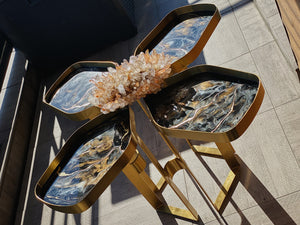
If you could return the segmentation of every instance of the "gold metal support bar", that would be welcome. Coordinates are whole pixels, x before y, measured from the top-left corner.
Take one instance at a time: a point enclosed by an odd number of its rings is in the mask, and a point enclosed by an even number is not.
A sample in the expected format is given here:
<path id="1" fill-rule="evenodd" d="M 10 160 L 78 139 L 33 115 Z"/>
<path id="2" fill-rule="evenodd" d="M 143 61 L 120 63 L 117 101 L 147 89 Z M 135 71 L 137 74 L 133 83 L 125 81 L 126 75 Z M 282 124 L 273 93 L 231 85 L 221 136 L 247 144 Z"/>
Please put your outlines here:
<path id="1" fill-rule="evenodd" d="M 170 210 L 169 206 L 168 205 L 169 210 L 160 210 L 161 211 L 173 214 L 173 211 L 180 214 L 174 214 L 174 215 L 197 221 L 198 221 L 199 217 L 198 213 L 197 212 L 180 190 L 173 181 L 171 177 L 165 169 L 163 169 L 163 168 L 150 150 L 145 144 L 141 138 L 139 137 L 137 133 L 134 134 L 138 141 L 138 143 L 147 156 L 152 162 L 157 169 L 161 174 L 163 177 L 165 181 L 172 189 L 187 208 L 189 212 L 187 214 L 186 210 Z M 186 212 L 182 214 L 178 212 Z M 166 206 L 162 208 L 166 209 Z M 175 209 L 175 207 L 172 207 L 172 209 Z"/>
<path id="2" fill-rule="evenodd" d="M 164 204 L 160 197 L 157 194 L 157 189 L 155 185 L 148 175 L 146 174 L 144 170 L 146 166 L 146 163 L 137 151 L 134 161 L 129 163 L 125 166 L 122 171 L 126 176 L 134 185 L 138 190 L 152 206 L 153 208 L 157 209 L 163 206 Z"/>
<path id="3" fill-rule="evenodd" d="M 222 156 L 225 160 L 232 171 L 234 172 L 239 169 L 240 165 L 238 161 L 236 160 L 235 155 L 235 151 L 231 144 L 231 143 L 227 142 L 229 143 L 215 143 L 217 146 L 222 155 Z"/>
<path id="4" fill-rule="evenodd" d="M 160 131 L 158 130 L 159 133 L 163 139 L 169 147 L 174 154 L 175 155 L 179 158 L 185 170 L 190 174 L 192 178 L 196 183 L 198 186 L 202 191 L 207 198 L 211 203 L 213 206 L 214 204 L 212 200 L 208 194 L 198 180 L 194 174 L 190 169 L 185 161 L 181 156 L 179 152 L 176 148 L 172 143 L 169 138 Z"/>
<path id="5" fill-rule="evenodd" d="M 174 215 L 180 217 L 192 220 L 197 221 L 199 220 L 198 215 L 196 219 L 193 214 L 188 210 L 183 209 L 171 206 L 165 205 L 164 206 L 158 209 L 157 210 L 157 211 Z"/>
<path id="6" fill-rule="evenodd" d="M 213 148 L 204 146 L 194 145 L 191 143 L 189 139 L 186 139 L 186 141 L 189 145 L 192 150 L 197 154 L 197 153 L 204 156 L 212 157 L 216 158 L 220 158 L 222 159 L 223 157 L 221 153 L 218 148 Z"/>
<path id="7" fill-rule="evenodd" d="M 173 159 L 167 162 L 164 168 L 164 170 L 166 170 L 171 178 L 173 178 L 173 177 L 177 171 L 178 171 L 185 168 L 180 159 L 176 158 Z M 158 183 L 157 186 L 160 191 L 163 191 L 165 188 L 167 184 L 166 179 L 165 181 L 164 177 L 161 177 L 161 178 Z"/>
<path id="8" fill-rule="evenodd" d="M 239 179 L 239 164 L 236 159 L 234 155 L 235 155 L 235 151 L 230 143 L 216 143 L 219 149 L 215 148 L 211 148 L 193 145 L 190 141 L 191 140 L 186 139 L 187 142 L 193 151 L 197 154 L 198 154 L 210 157 L 225 159 L 226 162 L 231 169 L 223 185 L 220 187 L 221 189 L 214 203 L 213 204 L 217 211 L 221 214 L 222 214 L 230 199 L 238 183 Z"/>
<path id="9" fill-rule="evenodd" d="M 172 189 L 179 198 L 187 208 L 188 210 L 178 208 L 165 205 L 158 210 L 163 212 L 167 213 L 170 213 L 174 215 L 193 220 L 198 221 L 199 217 L 198 213 L 197 212 L 173 181 L 170 175 L 167 170 L 163 168 L 156 158 L 140 137 L 136 131 L 135 120 L 133 112 L 131 108 L 129 106 L 130 116 L 130 123 L 132 135 L 132 139 L 133 137 L 137 143 L 142 149 L 162 176 L 167 185 L 168 183 Z M 131 180 L 130 174 L 128 174 L 129 181 L 130 179 L 133 184 L 137 181 L 135 179 Z M 140 189 L 142 190 L 138 189 L 143 194 L 143 188 Z M 179 163 L 176 167 L 180 168 Z M 125 174 L 127 177 L 126 172 L 128 171 L 124 171 Z M 147 200 L 147 196 L 144 195 Z M 174 161 L 179 160 L 178 158 Z M 159 192 L 163 191 L 163 189 Z M 174 162 L 173 165 L 175 164 Z"/>
<path id="10" fill-rule="evenodd" d="M 234 171 L 236 172 L 230 171 L 215 201 L 214 205 L 217 210 L 220 214 L 222 214 L 228 203 L 238 183 L 239 179 L 239 175 L 238 171 Z"/>
<path id="11" fill-rule="evenodd" d="M 228 203 L 232 194 L 235 189 L 238 182 L 238 173 L 240 166 L 238 162 L 235 157 L 235 151 L 230 143 L 216 143 L 218 148 L 211 148 L 194 145 L 191 143 L 189 139 L 185 139 L 193 151 L 197 154 L 203 155 L 211 157 L 225 159 L 226 163 L 227 163 L 231 170 L 222 187 L 217 197 L 216 201 L 213 201 L 190 169 L 187 164 L 181 156 L 179 152 L 173 144 L 160 128 L 151 120 L 160 135 L 165 142 L 176 157 L 177 160 L 181 162 L 180 168 L 184 168 L 191 176 L 192 178 L 215 209 L 216 209 L 221 215 Z M 158 188 L 163 191 L 166 186 L 166 181 L 164 176 L 158 181 Z M 138 102 L 142 109 L 149 118 L 151 117 L 149 110 L 142 101 L 138 101 Z M 178 170 L 174 169 L 170 175 L 173 177 Z M 166 167 L 171 167 L 170 165 Z"/>

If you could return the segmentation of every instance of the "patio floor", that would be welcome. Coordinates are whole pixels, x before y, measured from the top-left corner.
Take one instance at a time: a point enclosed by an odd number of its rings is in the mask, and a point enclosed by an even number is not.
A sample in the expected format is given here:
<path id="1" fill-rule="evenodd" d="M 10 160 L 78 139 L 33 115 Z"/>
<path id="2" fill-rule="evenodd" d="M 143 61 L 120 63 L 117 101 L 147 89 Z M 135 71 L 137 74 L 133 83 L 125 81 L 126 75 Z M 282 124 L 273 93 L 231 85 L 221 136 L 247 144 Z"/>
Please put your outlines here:
<path id="1" fill-rule="evenodd" d="M 192 65 L 210 64 L 253 73 L 259 75 L 266 90 L 263 103 L 255 119 L 246 132 L 238 139 L 232 143 L 238 155 L 241 166 L 241 178 L 231 199 L 222 216 L 212 209 L 186 173 L 181 171 L 176 174 L 174 180 L 199 213 L 200 220 L 196 222 L 180 219 L 167 214 L 156 212 L 123 174 L 119 175 L 91 208 L 81 214 L 73 215 L 54 211 L 36 200 L 34 196 L 34 187 L 39 178 L 72 132 L 85 122 L 71 121 L 59 115 L 41 103 L 43 93 L 55 80 L 59 74 L 48 77 L 42 83 L 35 124 L 37 137 L 31 141 L 31 149 L 26 167 L 20 203 L 15 225 L 62 225 L 104 225 L 127 224 L 157 225 L 162 224 L 228 224 L 232 225 L 237 224 L 300 224 L 300 83 L 295 71 L 296 65 L 275 2 L 270 0 L 243 1 L 235 0 L 214 0 L 210 1 L 192 0 L 171 1 L 167 0 L 135 0 L 135 13 L 138 32 L 135 37 L 112 46 L 90 57 L 89 60 L 109 60 L 119 62 L 133 54 L 134 49 L 150 30 L 171 10 L 184 5 L 209 2 L 216 4 L 222 15 L 221 20 L 202 53 Z M 183 140 L 172 139 L 208 193 L 215 199 L 219 190 L 216 180 L 223 183 L 228 173 L 229 169 L 223 160 L 204 157 L 196 157 Z M 162 164 L 172 157 L 170 152 L 138 105 L 134 104 L 138 132 Z M 183 207 L 176 195 L 168 187 L 163 194 L 171 205 Z M 145 171 L 157 182 L 160 177 L 151 162 Z M 202 143 L 206 146 L 214 146 L 214 143 Z"/>

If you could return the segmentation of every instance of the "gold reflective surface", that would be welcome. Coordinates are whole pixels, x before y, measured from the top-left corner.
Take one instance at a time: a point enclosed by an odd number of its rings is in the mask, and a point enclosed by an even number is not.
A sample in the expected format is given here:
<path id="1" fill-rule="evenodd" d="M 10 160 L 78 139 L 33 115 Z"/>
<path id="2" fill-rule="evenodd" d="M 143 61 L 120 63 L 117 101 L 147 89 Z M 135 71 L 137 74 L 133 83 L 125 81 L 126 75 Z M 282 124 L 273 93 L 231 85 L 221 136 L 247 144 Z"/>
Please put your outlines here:
<path id="1" fill-rule="evenodd" d="M 262 102 L 264 90 L 260 80 L 256 75 L 214 66 L 203 65 L 193 67 L 175 75 L 166 80 L 167 87 L 155 95 L 150 95 L 145 98 L 146 105 L 144 110 L 153 121 L 154 125 L 166 135 L 181 138 L 185 138 L 197 140 L 219 142 L 229 142 L 239 137 L 245 131 L 252 121 L 258 110 Z"/>
<path id="2" fill-rule="evenodd" d="M 200 76 L 196 76 L 195 79 L 190 79 L 177 85 L 167 88 L 158 93 L 147 98 L 147 103 L 155 120 L 158 124 L 167 128 L 171 128 L 209 132 L 226 132 L 235 126 L 240 120 L 249 108 L 252 103 L 257 91 L 257 84 L 248 84 L 212 79 L 214 80 L 203 80 Z"/>
<path id="3" fill-rule="evenodd" d="M 109 61 L 99 61 L 95 62 L 87 61 L 83 61 L 75 63 L 66 69 L 49 89 L 46 94 L 44 98 L 44 103 L 45 103 L 52 108 L 62 114 L 66 117 L 75 120 L 79 120 L 92 119 L 101 114 L 100 110 L 96 107 L 90 104 L 88 99 L 94 86 L 90 80 L 97 76 L 101 76 L 103 72 L 107 71 L 107 67 L 115 67 L 116 63 Z"/>
<path id="4" fill-rule="evenodd" d="M 194 15 L 198 17 L 185 20 L 177 25 L 170 31 L 168 33 L 153 49 L 158 53 L 163 53 L 169 55 L 173 58 L 173 62 L 185 56 L 196 44 L 200 38 L 210 21 L 213 16 L 202 16 Z"/>
<path id="5" fill-rule="evenodd" d="M 154 49 L 158 52 L 163 52 L 174 57 L 174 61 L 171 66 L 173 74 L 183 70 L 197 58 L 216 27 L 221 17 L 219 12 L 215 5 L 211 4 L 197 4 L 180 7 L 174 10 L 164 17 L 162 21 L 151 31 L 137 47 L 134 54 L 136 55 L 147 50 L 151 51 Z"/>
<path id="6" fill-rule="evenodd" d="M 134 154 L 136 145 L 131 138 L 129 115 L 128 107 L 113 114 L 98 117 L 90 121 L 77 130 L 64 145 L 38 182 L 35 190 L 37 198 L 54 209 L 64 212 L 78 213 L 84 211 L 92 204 L 130 160 Z"/>
<path id="7" fill-rule="evenodd" d="M 87 193 L 93 188 L 120 157 L 127 146 L 130 133 L 128 120 L 126 121 L 116 121 L 103 124 L 100 128 L 98 127 L 91 131 L 94 136 L 92 137 L 88 137 L 86 142 L 82 143 L 61 171 L 59 172 L 57 177 L 51 185 L 44 196 L 44 200 L 52 204 L 65 205 L 71 205 L 75 204 L 84 198 Z"/>

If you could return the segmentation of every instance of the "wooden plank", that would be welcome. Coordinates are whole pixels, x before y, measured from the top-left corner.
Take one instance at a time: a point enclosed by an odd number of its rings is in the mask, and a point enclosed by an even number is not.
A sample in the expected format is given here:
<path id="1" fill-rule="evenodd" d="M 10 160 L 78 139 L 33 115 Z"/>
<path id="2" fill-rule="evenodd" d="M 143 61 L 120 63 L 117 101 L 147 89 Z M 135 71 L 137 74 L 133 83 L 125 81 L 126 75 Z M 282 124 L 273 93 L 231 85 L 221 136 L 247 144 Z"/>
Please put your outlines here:
<path id="1" fill-rule="evenodd" d="M 284 25 L 286 29 L 291 45 L 293 51 L 298 64 L 299 69 L 300 67 L 300 29 L 299 31 L 300 23 L 300 0 L 288 0 L 290 1 L 282 0 L 276 0 L 282 19 Z"/>

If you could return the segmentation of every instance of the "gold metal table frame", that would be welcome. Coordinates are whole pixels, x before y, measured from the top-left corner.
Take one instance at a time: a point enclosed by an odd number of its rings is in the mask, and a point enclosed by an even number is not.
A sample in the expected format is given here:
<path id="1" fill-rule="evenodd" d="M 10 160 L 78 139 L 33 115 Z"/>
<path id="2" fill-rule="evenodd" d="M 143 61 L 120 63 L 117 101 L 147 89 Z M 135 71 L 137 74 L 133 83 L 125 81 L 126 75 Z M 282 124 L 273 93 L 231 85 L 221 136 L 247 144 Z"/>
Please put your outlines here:
<path id="1" fill-rule="evenodd" d="M 173 76 L 167 80 L 167 86 L 182 82 L 183 80 L 191 78 L 193 76 L 200 76 L 206 74 L 206 73 L 215 74 L 232 79 L 242 79 L 257 83 L 257 91 L 254 99 L 250 107 L 237 124 L 229 130 L 225 132 L 215 133 L 171 128 L 167 128 L 160 125 L 155 120 L 147 104 L 147 98 L 151 98 L 151 96 L 146 97 L 146 101 L 142 100 L 138 100 L 138 102 L 141 107 L 170 149 L 176 158 L 167 162 L 164 169 L 168 172 L 169 178 L 172 178 L 177 171 L 184 169 L 189 174 L 205 195 L 210 202 L 219 213 L 223 212 L 238 182 L 239 176 L 240 165 L 235 156 L 235 151 L 230 142 L 240 137 L 250 125 L 258 111 L 263 100 L 264 90 L 261 80 L 256 75 L 209 65 L 202 65 L 193 67 Z M 215 201 L 213 201 L 199 182 L 194 174 L 180 154 L 179 151 L 170 140 L 169 137 L 184 138 L 195 154 L 211 157 L 224 159 L 229 167 L 230 171 Z M 192 144 L 191 140 L 196 140 L 215 143 L 218 148 L 211 148 Z M 159 182 L 158 185 L 160 189 L 164 189 L 167 183 L 165 177 L 162 177 Z"/>
<path id="2" fill-rule="evenodd" d="M 78 71 L 86 70 L 105 71 L 107 67 L 114 67 L 116 63 L 107 61 L 101 62 L 79 62 L 72 65 L 62 74 L 45 95 L 44 102 L 52 108 L 68 118 L 75 120 L 91 119 L 70 137 L 37 183 L 35 190 L 35 195 L 39 200 L 55 210 L 68 213 L 81 213 L 92 205 L 118 174 L 122 171 L 151 205 L 157 210 L 195 221 L 199 219 L 198 213 L 174 182 L 173 177 L 178 170 L 185 169 L 218 212 L 222 213 L 225 208 L 238 181 L 239 171 L 240 166 L 235 157 L 235 152 L 230 142 L 242 135 L 254 118 L 259 108 L 263 98 L 264 90 L 259 78 L 255 75 L 213 66 L 204 65 L 186 69 L 199 55 L 220 19 L 220 15 L 216 7 L 211 4 L 199 4 L 178 8 L 167 15 L 149 34 L 138 46 L 135 51 L 135 55 L 142 51 L 154 49 L 172 29 L 182 22 L 202 15 L 211 17 L 205 28 L 193 47 L 183 56 L 176 58 L 171 66 L 173 76 L 167 79 L 167 86 L 198 74 L 209 72 L 229 76 L 233 79 L 241 78 L 245 80 L 250 80 L 257 83 L 257 93 L 253 102 L 239 123 L 227 132 L 215 133 L 171 129 L 161 126 L 155 121 L 147 104 L 147 99 L 137 101 L 174 155 L 174 159 L 167 162 L 164 167 L 159 162 L 136 131 L 134 113 L 130 107 L 107 115 L 101 114 L 99 109 L 93 106 L 87 108 L 78 112 L 72 113 L 67 112 L 50 104 L 51 99 L 58 89 L 75 76 Z M 74 204 L 68 205 L 53 204 L 44 200 L 45 193 L 58 175 L 66 161 L 70 159 L 75 150 L 74 145 L 78 145 L 85 133 L 120 114 L 129 118 L 130 128 L 130 138 L 127 146 L 121 156 L 95 186 Z M 216 200 L 212 201 L 183 158 L 170 140 L 169 136 L 185 139 L 193 151 L 197 154 L 224 159 L 231 170 L 222 187 Z M 158 184 L 154 183 L 145 171 L 146 163 L 136 148 L 138 144 L 162 176 Z M 169 206 L 163 198 L 162 193 L 168 184 L 187 208 L 185 209 Z M 209 148 L 191 144 L 191 140 L 216 142 L 217 148 Z"/>

